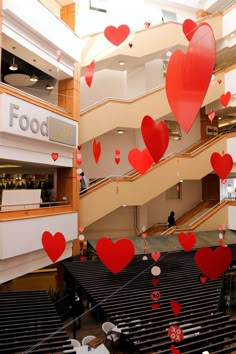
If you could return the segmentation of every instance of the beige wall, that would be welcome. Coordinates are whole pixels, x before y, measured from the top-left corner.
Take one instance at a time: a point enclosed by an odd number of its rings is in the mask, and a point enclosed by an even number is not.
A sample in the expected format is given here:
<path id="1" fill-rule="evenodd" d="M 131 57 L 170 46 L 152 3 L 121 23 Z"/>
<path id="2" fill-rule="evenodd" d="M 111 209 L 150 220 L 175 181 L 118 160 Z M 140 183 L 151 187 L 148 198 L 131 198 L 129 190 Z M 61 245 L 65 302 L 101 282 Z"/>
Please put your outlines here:
<path id="1" fill-rule="evenodd" d="M 203 223 L 197 228 L 196 227 L 195 231 L 200 231 L 215 230 L 217 229 L 219 225 L 223 225 L 224 223 L 227 227 L 228 221 L 228 208 L 227 206 L 221 209 L 217 212 L 210 218 Z"/>

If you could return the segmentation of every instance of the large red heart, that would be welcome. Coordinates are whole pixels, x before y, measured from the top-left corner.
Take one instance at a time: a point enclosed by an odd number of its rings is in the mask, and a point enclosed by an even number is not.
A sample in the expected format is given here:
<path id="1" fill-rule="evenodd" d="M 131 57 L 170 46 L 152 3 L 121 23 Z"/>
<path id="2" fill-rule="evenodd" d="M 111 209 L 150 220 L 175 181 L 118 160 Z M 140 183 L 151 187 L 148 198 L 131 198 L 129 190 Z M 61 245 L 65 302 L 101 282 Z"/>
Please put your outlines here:
<path id="1" fill-rule="evenodd" d="M 223 154 L 223 156 L 221 156 L 218 152 L 214 152 L 211 156 L 210 161 L 213 168 L 216 173 L 222 180 L 226 179 L 228 175 L 231 171 L 233 167 L 233 159 L 231 155 L 229 154 Z"/>
<path id="2" fill-rule="evenodd" d="M 104 30 L 104 34 L 108 41 L 117 46 L 119 46 L 122 42 L 126 41 L 125 40 L 128 36 L 130 32 L 130 28 L 126 25 L 121 25 L 117 28 L 113 26 L 109 26 Z"/>
<path id="3" fill-rule="evenodd" d="M 90 87 L 91 87 L 92 82 L 94 73 L 95 66 L 95 62 L 94 60 L 86 67 L 85 74 L 85 80 L 89 88 Z"/>
<path id="4" fill-rule="evenodd" d="M 196 242 L 196 238 L 194 234 L 192 233 L 185 234 L 184 232 L 180 232 L 178 236 L 178 240 L 181 245 L 185 251 L 190 251 L 192 249 Z"/>
<path id="5" fill-rule="evenodd" d="M 231 262 L 232 258 L 232 253 L 229 247 L 220 246 L 213 251 L 211 248 L 205 247 L 200 248 L 196 253 L 194 259 L 195 257 L 195 262 L 202 274 L 206 275 L 209 279 L 213 280 L 218 278 L 220 275 L 224 273 L 229 266 Z"/>
<path id="6" fill-rule="evenodd" d="M 136 148 L 135 148 L 129 151 L 128 158 L 130 165 L 141 174 L 143 174 L 150 168 L 154 161 L 149 152 L 148 149 L 144 149 L 143 152 Z"/>
<path id="7" fill-rule="evenodd" d="M 52 262 L 56 262 L 59 257 L 61 256 L 64 251 L 66 246 L 66 242 L 65 238 L 63 234 L 59 232 L 56 232 L 53 236 L 49 231 L 45 231 L 42 236 L 42 237 L 41 241 L 45 251 L 49 257 L 52 261 Z"/>
<path id="8" fill-rule="evenodd" d="M 171 350 L 172 354 L 180 354 L 180 351 L 173 345 L 171 345 Z"/>
<path id="9" fill-rule="evenodd" d="M 198 113 L 203 101 L 210 83 L 214 67 L 216 48 L 214 35 L 212 29 L 207 23 L 198 27 L 191 40 L 186 54 L 180 50 L 176 50 L 171 57 L 167 68 L 166 81 L 166 92 L 170 107 L 176 119 L 179 123 L 186 133 L 188 133 Z"/>
<path id="10" fill-rule="evenodd" d="M 145 116 L 142 121 L 141 128 L 143 139 L 148 150 L 154 161 L 155 162 L 157 163 L 161 158 L 164 154 L 168 146 L 169 142 L 169 134 L 168 129 L 166 123 L 162 121 L 160 122 L 156 125 L 155 121 L 149 116 Z"/>
<path id="11" fill-rule="evenodd" d="M 53 152 L 52 154 L 51 152 L 51 156 L 54 161 L 56 161 L 58 159 L 59 155 L 58 153 Z"/>
<path id="12" fill-rule="evenodd" d="M 208 24 L 204 22 L 205 23 L 200 23 L 198 26 L 197 23 L 190 19 L 186 19 L 183 23 L 183 24 L 182 28 L 185 35 L 189 42 L 192 38 L 195 32 L 199 27 L 199 26 L 204 25 L 208 25 Z"/>
<path id="13" fill-rule="evenodd" d="M 101 144 L 98 140 L 97 142 L 95 138 L 93 141 L 93 155 L 96 163 L 98 163 L 101 153 Z"/>
<path id="14" fill-rule="evenodd" d="M 96 247 L 96 251 L 98 256 L 105 266 L 115 274 L 119 272 L 129 264 L 133 257 L 135 253 L 135 249 L 133 243 L 128 239 L 120 239 L 114 243 L 111 239 L 107 238 L 102 238 L 97 241 Z"/>
<path id="15" fill-rule="evenodd" d="M 220 97 L 220 101 L 223 106 L 226 107 L 227 107 L 228 104 L 231 98 L 231 93 L 229 90 L 226 94 L 222 94 Z"/>

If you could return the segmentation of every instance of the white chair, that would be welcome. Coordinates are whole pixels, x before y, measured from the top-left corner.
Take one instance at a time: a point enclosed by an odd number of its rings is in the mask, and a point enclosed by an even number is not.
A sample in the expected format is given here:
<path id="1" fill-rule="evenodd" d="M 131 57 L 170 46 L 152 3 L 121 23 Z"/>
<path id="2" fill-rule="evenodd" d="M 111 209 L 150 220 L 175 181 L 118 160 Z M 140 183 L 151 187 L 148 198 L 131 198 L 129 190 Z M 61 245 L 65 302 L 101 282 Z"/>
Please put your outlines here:
<path id="1" fill-rule="evenodd" d="M 68 353 L 73 353 L 75 348 L 81 347 L 81 345 L 79 341 L 74 339 L 70 339 L 67 341 L 69 346 L 70 343 L 73 347 L 73 349 L 63 350 L 63 353 L 67 354 L 66 353 L 70 354 Z M 67 347 L 65 346 L 63 345 L 63 347 Z"/>
<path id="2" fill-rule="evenodd" d="M 105 344 L 107 340 L 109 341 L 113 344 L 119 341 L 120 339 L 120 334 L 118 333 L 112 332 L 112 330 L 115 326 L 116 328 L 115 324 L 114 324 L 110 322 L 104 322 L 102 325 L 102 329 L 106 335 Z"/>
<path id="3" fill-rule="evenodd" d="M 93 335 L 89 335 L 85 337 L 84 337 L 82 341 L 82 346 L 83 346 L 87 345 L 90 341 L 96 338 L 97 337 Z"/>

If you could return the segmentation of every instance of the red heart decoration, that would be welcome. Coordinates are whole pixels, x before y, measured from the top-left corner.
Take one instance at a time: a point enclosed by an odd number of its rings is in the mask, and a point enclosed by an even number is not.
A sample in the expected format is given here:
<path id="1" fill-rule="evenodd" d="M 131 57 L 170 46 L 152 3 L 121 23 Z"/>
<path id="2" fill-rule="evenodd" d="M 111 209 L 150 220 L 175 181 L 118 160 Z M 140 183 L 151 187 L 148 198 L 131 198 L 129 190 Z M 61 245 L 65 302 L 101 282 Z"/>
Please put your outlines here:
<path id="1" fill-rule="evenodd" d="M 158 286 L 158 285 L 160 281 L 159 277 L 158 279 L 152 279 L 152 284 L 154 287 Z"/>
<path id="2" fill-rule="evenodd" d="M 221 245 L 223 245 L 223 240 L 221 238 L 219 241 L 220 246 Z"/>
<path id="3" fill-rule="evenodd" d="M 145 28 L 149 28 L 151 24 L 151 22 L 145 22 L 144 24 Z"/>
<path id="4" fill-rule="evenodd" d="M 178 240 L 181 245 L 185 251 L 190 251 L 194 246 L 196 242 L 196 236 L 192 233 L 185 234 L 184 232 L 180 232 L 178 236 Z"/>
<path id="5" fill-rule="evenodd" d="M 222 180 L 226 179 L 228 175 L 231 171 L 233 167 L 233 160 L 231 155 L 229 154 L 223 154 L 223 156 L 222 156 L 217 152 L 213 152 L 215 153 L 212 153 L 210 160 L 212 167 L 216 173 Z"/>
<path id="6" fill-rule="evenodd" d="M 130 28 L 126 25 L 121 25 L 117 28 L 113 26 L 109 26 L 104 30 L 104 34 L 108 41 L 117 46 L 118 46 L 123 42 L 124 42 L 130 33 Z"/>
<path id="7" fill-rule="evenodd" d="M 178 316 L 181 311 L 182 308 L 180 303 L 178 302 L 176 302 L 172 299 L 171 298 L 170 303 L 171 307 L 173 312 L 175 316 Z"/>
<path id="8" fill-rule="evenodd" d="M 209 120 L 212 122 L 215 117 L 215 112 L 213 111 L 211 111 L 208 115 Z"/>
<path id="9" fill-rule="evenodd" d="M 81 225 L 78 229 L 81 234 L 84 230 L 84 227 L 81 227 Z"/>
<path id="10" fill-rule="evenodd" d="M 64 251 L 66 246 L 66 242 L 65 238 L 63 234 L 59 232 L 56 232 L 53 236 L 49 231 L 45 231 L 42 236 L 42 239 L 41 239 L 44 250 L 52 261 L 52 262 L 56 262 L 59 257 L 61 256 Z"/>
<path id="11" fill-rule="evenodd" d="M 155 262 L 160 258 L 161 254 L 160 252 L 152 252 L 151 257 L 152 255 L 152 257 Z"/>
<path id="12" fill-rule="evenodd" d="M 131 49 L 133 45 L 132 43 L 131 43 L 128 44 Z"/>
<path id="13" fill-rule="evenodd" d="M 79 151 L 80 150 L 82 149 L 82 145 L 78 145 L 77 147 Z"/>
<path id="14" fill-rule="evenodd" d="M 89 88 L 90 87 L 91 87 L 92 82 L 95 68 L 95 62 L 94 60 L 86 67 L 85 74 L 85 80 Z"/>
<path id="15" fill-rule="evenodd" d="M 54 153 L 54 151 L 51 155 L 52 159 L 55 161 L 58 159 L 59 155 L 58 153 Z"/>
<path id="16" fill-rule="evenodd" d="M 93 155 L 96 163 L 98 163 L 100 157 L 101 151 L 101 144 L 98 140 L 97 142 L 95 138 L 93 141 Z"/>
<path id="17" fill-rule="evenodd" d="M 206 276 L 202 275 L 200 275 L 200 281 L 202 285 L 205 285 L 208 279 Z"/>
<path id="18" fill-rule="evenodd" d="M 120 161 L 120 158 L 116 157 L 115 160 L 116 164 L 118 165 Z"/>
<path id="19" fill-rule="evenodd" d="M 160 304 L 159 303 L 155 303 L 153 304 L 152 305 L 152 310 L 155 310 L 160 308 Z"/>
<path id="20" fill-rule="evenodd" d="M 141 174 L 144 174 L 152 165 L 154 161 L 147 148 L 142 151 L 136 148 L 133 149 L 129 151 L 128 158 L 129 162 L 133 168 Z"/>
<path id="21" fill-rule="evenodd" d="M 171 345 L 171 350 L 172 354 L 180 354 L 180 351 L 173 345 Z"/>
<path id="22" fill-rule="evenodd" d="M 145 116 L 142 121 L 141 128 L 143 139 L 148 150 L 154 161 L 155 162 L 157 163 L 161 158 L 164 154 L 168 146 L 169 142 L 169 134 L 168 129 L 166 123 L 162 121 L 160 122 L 156 125 L 155 121 L 149 116 Z"/>
<path id="23" fill-rule="evenodd" d="M 226 107 L 227 107 L 228 104 L 231 98 L 231 93 L 229 90 L 226 94 L 222 94 L 220 97 L 220 101 L 223 106 Z"/>
<path id="24" fill-rule="evenodd" d="M 116 149 L 115 152 L 116 155 L 120 155 L 120 150 L 118 149 Z"/>
<path id="25" fill-rule="evenodd" d="M 98 256 L 105 266 L 115 274 L 119 272 L 129 264 L 133 257 L 135 253 L 135 249 L 133 243 L 128 239 L 121 239 L 114 243 L 111 239 L 107 238 L 100 238 L 96 245 L 96 251 Z"/>
<path id="26" fill-rule="evenodd" d="M 142 238 L 146 238 L 147 237 L 147 233 L 142 233 Z"/>
<path id="27" fill-rule="evenodd" d="M 197 28 L 189 44 L 188 49 L 186 54 L 179 50 L 175 51 L 170 58 L 167 70 L 166 79 L 166 92 L 170 107 L 176 119 L 186 133 L 188 133 L 198 113 L 203 101 L 210 83 L 214 67 L 216 48 L 214 35 L 211 27 L 207 24 L 203 24 Z"/>
<path id="28" fill-rule="evenodd" d="M 229 266 L 231 262 L 232 258 L 232 253 L 229 247 L 220 246 L 213 251 L 211 248 L 205 247 L 200 248 L 196 253 L 194 259 L 195 257 L 195 262 L 202 274 L 206 275 L 209 279 L 213 280 L 218 278 L 220 275 L 224 273 Z"/>
<path id="29" fill-rule="evenodd" d="M 219 83 L 217 84 L 221 84 L 222 82 L 222 80 L 220 79 L 216 81 Z"/>
<path id="30" fill-rule="evenodd" d="M 183 23 L 183 31 L 188 41 L 192 41 L 191 40 L 195 32 L 199 27 L 199 26 L 204 25 L 209 25 L 206 23 L 201 23 L 198 27 L 197 23 L 190 19 L 186 19 Z"/>

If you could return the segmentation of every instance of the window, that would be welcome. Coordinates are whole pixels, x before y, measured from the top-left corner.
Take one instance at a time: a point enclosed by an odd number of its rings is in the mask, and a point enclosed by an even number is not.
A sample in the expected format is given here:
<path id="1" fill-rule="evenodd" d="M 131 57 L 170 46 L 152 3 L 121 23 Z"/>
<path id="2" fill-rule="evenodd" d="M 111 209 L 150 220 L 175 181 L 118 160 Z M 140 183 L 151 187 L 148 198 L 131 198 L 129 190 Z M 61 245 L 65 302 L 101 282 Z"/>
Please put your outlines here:
<path id="1" fill-rule="evenodd" d="M 90 0 L 89 2 L 89 6 L 90 10 L 93 10 L 106 13 L 107 11 L 108 4 L 108 0 Z"/>
<path id="2" fill-rule="evenodd" d="M 164 10 L 162 10 L 162 22 L 168 22 L 172 21 L 177 22 L 177 18 L 176 13 L 170 11 Z"/>

